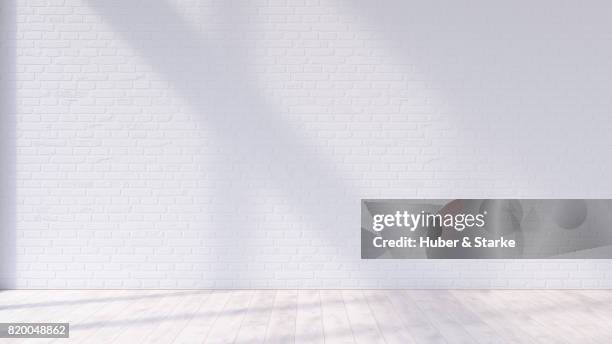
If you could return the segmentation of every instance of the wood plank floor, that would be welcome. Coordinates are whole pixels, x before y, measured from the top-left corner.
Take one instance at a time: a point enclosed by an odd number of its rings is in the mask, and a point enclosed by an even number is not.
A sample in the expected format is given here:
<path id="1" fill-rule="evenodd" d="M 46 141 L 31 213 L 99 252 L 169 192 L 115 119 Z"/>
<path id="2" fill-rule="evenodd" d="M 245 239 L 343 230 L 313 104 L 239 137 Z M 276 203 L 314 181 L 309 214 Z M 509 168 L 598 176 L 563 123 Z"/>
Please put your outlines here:
<path id="1" fill-rule="evenodd" d="M 612 290 L 282 290 L 143 290 L 21 290 L 0 292 L 0 322 L 70 322 L 70 339 L 0 339 L 3 343 L 268 343 L 612 343 Z"/>

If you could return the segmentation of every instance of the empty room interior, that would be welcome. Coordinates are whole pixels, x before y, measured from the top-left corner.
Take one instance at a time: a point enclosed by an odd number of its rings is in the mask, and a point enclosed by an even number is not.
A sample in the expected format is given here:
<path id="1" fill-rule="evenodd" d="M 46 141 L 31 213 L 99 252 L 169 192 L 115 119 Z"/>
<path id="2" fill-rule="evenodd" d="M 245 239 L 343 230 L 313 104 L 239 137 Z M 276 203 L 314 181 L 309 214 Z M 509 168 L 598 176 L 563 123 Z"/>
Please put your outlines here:
<path id="1" fill-rule="evenodd" d="M 611 2 L 601 1 L 226 0 L 0 0 L 0 343 L 612 343 L 612 47 Z"/>

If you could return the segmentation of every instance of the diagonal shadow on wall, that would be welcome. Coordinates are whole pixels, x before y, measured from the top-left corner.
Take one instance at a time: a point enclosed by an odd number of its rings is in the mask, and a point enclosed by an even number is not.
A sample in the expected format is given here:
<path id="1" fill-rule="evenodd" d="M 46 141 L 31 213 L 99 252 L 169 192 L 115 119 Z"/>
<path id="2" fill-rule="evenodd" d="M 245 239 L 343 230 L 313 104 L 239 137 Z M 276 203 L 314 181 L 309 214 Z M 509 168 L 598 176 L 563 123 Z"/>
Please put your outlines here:
<path id="1" fill-rule="evenodd" d="M 241 176 L 249 176 L 249 180 L 259 180 L 279 190 L 314 224 L 329 236 L 335 232 L 326 229 L 338 223 L 338 215 L 358 208 L 358 201 L 330 162 L 301 136 L 300 129 L 293 125 L 275 108 L 267 103 L 249 77 L 246 35 L 248 28 L 244 23 L 248 21 L 241 7 L 233 7 L 228 1 L 217 4 L 216 20 L 227 25 L 224 29 L 209 35 L 217 34 L 216 39 L 210 39 L 188 24 L 173 7 L 163 1 L 153 2 L 125 0 L 120 2 L 106 1 L 90 1 L 91 5 L 112 28 L 113 32 L 122 36 L 132 47 L 186 99 L 200 117 L 202 126 L 223 157 L 218 166 L 211 166 L 212 173 L 219 169 L 217 179 L 227 181 L 227 189 L 219 190 L 215 195 L 215 213 L 228 213 L 227 205 L 244 201 L 242 189 L 250 186 L 241 183 Z M 235 231 L 245 233 L 248 225 L 245 220 L 228 224 L 224 227 L 236 226 Z M 237 261 L 248 262 L 249 256 L 238 253 Z M 222 175 L 225 171 L 232 176 Z"/>

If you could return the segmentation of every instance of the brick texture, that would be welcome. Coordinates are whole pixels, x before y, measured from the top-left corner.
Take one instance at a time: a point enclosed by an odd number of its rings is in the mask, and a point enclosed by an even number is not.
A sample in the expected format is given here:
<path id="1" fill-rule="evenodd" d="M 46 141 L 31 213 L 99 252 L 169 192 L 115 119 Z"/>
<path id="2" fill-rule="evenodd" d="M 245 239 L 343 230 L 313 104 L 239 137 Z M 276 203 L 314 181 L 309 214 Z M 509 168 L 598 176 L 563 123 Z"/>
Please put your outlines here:
<path id="1" fill-rule="evenodd" d="M 405 1 L 151 1 L 19 0 L 16 13 L 17 142 L 16 203 L 18 288 L 377 288 L 400 287 L 423 288 L 603 288 L 612 286 L 612 263 L 605 260 L 526 260 L 466 261 L 360 260 L 360 198 L 566 197 L 610 199 L 610 154 L 612 53 L 608 3 L 507 2 L 450 3 Z"/>

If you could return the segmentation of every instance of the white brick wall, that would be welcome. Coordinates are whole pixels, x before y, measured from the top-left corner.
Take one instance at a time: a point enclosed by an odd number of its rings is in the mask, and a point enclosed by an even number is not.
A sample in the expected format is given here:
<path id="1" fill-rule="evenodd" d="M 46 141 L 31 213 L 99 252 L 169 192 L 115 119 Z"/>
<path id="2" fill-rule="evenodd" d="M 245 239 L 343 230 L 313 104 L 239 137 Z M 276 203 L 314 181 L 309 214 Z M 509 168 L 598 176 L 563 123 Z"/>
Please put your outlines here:
<path id="1" fill-rule="evenodd" d="M 609 96 L 612 67 L 608 3 L 481 3 L 310 1 L 217 2 L 184 0 L 143 1 L 20 0 L 17 9 L 17 286 L 23 288 L 404 287 L 612 287 L 612 263 L 605 260 L 535 260 L 463 261 L 359 260 L 360 198 L 563 197 L 610 197 L 612 102 Z"/>
<path id="2" fill-rule="evenodd" d="M 16 140 L 15 119 L 16 102 L 15 89 L 15 58 L 16 54 L 15 43 L 15 5 L 9 1 L 0 4 L 0 167 L 0 289 L 9 289 L 15 287 L 16 271 L 16 255 L 15 246 L 16 242 L 15 223 L 15 144 Z"/>

